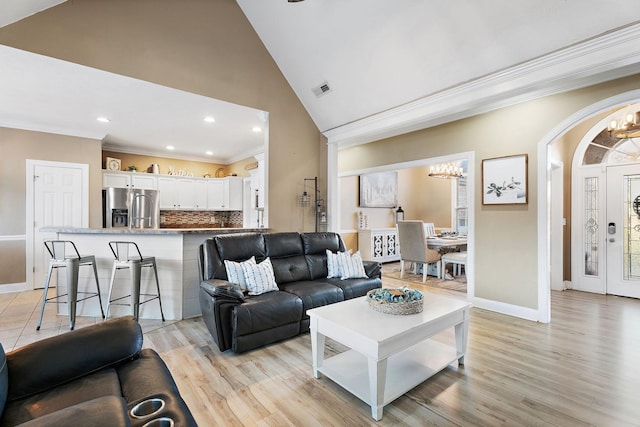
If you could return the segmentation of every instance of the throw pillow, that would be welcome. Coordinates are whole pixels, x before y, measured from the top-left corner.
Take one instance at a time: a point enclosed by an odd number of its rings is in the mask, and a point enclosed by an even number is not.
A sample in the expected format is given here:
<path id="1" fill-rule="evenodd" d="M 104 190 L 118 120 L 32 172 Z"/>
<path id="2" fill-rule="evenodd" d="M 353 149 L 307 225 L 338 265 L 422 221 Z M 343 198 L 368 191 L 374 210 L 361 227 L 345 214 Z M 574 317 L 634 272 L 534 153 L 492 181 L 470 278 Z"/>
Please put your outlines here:
<path id="1" fill-rule="evenodd" d="M 340 278 L 343 280 L 353 278 L 367 278 L 366 274 L 361 256 L 358 250 L 355 254 L 351 255 L 345 252 L 339 252 L 337 255 L 338 263 L 341 274 Z"/>
<path id="2" fill-rule="evenodd" d="M 247 290 L 243 269 L 242 271 L 241 264 L 246 263 L 256 264 L 255 257 L 252 256 L 251 258 L 243 262 L 236 262 L 228 260 L 224 260 L 224 263 L 227 275 L 228 281 L 234 284 L 240 285 L 238 286 L 243 292 Z"/>
<path id="3" fill-rule="evenodd" d="M 338 257 L 337 253 L 333 253 L 328 249 L 326 250 L 328 274 L 326 278 L 334 278 L 334 277 L 338 278 L 342 276 L 342 272 L 339 270 Z"/>
<path id="4" fill-rule="evenodd" d="M 280 290 L 279 289 L 275 281 L 275 277 L 272 264 L 269 258 L 267 258 L 259 264 L 243 263 L 241 265 L 249 295 L 259 295 L 268 292 Z"/>

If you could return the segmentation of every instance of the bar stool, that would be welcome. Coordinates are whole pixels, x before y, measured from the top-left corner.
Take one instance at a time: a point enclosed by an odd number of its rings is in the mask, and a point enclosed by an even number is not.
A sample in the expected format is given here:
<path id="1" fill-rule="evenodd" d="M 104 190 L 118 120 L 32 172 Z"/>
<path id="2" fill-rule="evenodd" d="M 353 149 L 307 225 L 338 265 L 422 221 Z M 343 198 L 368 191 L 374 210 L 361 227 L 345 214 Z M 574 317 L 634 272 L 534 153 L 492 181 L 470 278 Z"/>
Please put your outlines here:
<path id="1" fill-rule="evenodd" d="M 162 307 L 156 262 L 154 257 L 143 257 L 136 243 L 127 241 L 110 241 L 109 246 L 115 258 L 113 264 L 111 280 L 109 288 L 108 302 L 106 316 L 108 318 L 111 305 L 120 305 L 133 306 L 133 316 L 137 321 L 139 314 L 139 309 L 140 305 L 158 298 L 162 321 L 165 320 Z M 131 293 L 127 295 L 113 299 L 112 296 L 116 272 L 122 269 L 130 269 Z M 141 294 L 141 271 L 142 267 L 149 267 L 153 268 L 157 290 L 157 294 Z M 127 298 L 131 298 L 130 303 L 119 303 L 115 302 Z M 150 298 L 140 301 L 141 296 Z"/>
<path id="2" fill-rule="evenodd" d="M 48 273 L 44 290 L 41 311 L 36 330 L 40 329 L 42 323 L 45 306 L 45 304 L 51 302 L 64 303 L 68 303 L 68 313 L 70 326 L 70 330 L 73 330 L 75 325 L 77 302 L 98 296 L 102 317 L 104 320 L 105 316 L 102 306 L 95 256 L 80 256 L 75 244 L 71 241 L 65 240 L 48 240 L 43 243 L 51 257 L 49 262 Z M 67 293 L 48 298 L 48 293 L 53 269 L 66 268 L 66 273 Z M 97 292 L 78 292 L 78 284 L 79 266 L 92 265 L 96 284 Z M 67 301 L 58 301 L 58 299 L 67 296 Z M 78 294 L 87 295 L 78 300 Z"/>

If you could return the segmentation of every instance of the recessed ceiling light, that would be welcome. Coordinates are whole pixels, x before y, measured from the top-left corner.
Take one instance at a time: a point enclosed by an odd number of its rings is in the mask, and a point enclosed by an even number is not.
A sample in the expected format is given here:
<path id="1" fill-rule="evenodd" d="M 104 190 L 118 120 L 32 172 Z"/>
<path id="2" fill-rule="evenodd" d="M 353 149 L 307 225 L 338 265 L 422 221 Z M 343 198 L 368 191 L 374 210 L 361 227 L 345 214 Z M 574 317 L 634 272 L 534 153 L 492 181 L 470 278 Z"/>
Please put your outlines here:
<path id="1" fill-rule="evenodd" d="M 111 120 L 106 117 L 97 117 L 97 121 L 105 123 L 109 123 L 110 121 Z"/>
<path id="2" fill-rule="evenodd" d="M 215 122 L 215 118 L 211 116 L 206 116 L 203 120 L 208 123 L 213 123 Z"/>
<path id="3" fill-rule="evenodd" d="M 174 150 L 175 148 L 174 146 L 170 145 L 166 146 L 166 149 L 169 150 Z"/>
<path id="4" fill-rule="evenodd" d="M 213 155 L 213 151 L 209 151 L 211 150 L 208 151 L 207 150 L 205 154 L 211 156 Z"/>
<path id="5" fill-rule="evenodd" d="M 263 130 L 258 126 L 254 126 L 252 129 L 253 132 L 260 132 Z"/>

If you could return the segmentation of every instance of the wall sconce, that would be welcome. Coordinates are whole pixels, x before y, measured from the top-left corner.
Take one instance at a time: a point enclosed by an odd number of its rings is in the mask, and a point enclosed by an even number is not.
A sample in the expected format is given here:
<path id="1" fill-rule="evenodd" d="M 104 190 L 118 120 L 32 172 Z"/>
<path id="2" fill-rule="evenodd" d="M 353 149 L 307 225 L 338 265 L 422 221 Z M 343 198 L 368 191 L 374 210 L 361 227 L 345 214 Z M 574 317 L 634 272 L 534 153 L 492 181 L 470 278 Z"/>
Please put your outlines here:
<path id="1" fill-rule="evenodd" d="M 308 207 L 310 204 L 310 196 L 307 192 L 306 189 L 300 197 L 299 195 L 299 205 L 303 207 Z"/>

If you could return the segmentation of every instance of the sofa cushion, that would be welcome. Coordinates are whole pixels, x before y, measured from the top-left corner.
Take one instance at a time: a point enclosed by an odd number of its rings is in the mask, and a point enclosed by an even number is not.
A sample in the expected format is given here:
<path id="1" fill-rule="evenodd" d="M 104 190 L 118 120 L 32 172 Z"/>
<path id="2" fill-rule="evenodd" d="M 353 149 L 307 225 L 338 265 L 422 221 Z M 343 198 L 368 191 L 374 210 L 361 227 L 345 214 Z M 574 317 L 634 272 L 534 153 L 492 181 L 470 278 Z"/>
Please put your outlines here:
<path id="1" fill-rule="evenodd" d="M 286 232 L 282 233 L 265 234 L 264 239 L 266 251 L 266 255 L 273 259 L 298 255 L 304 255 L 304 251 L 302 241 L 298 232 Z"/>
<path id="2" fill-rule="evenodd" d="M 88 374 L 135 358 L 142 348 L 143 336 L 140 325 L 130 316 L 113 319 L 60 335 L 33 342 L 7 354 L 7 360 L 9 372 L 9 392 L 8 397 L 10 401 L 39 393 L 69 382 L 77 378 L 83 378 Z M 57 369 L 50 369 L 53 362 Z"/>
<path id="3" fill-rule="evenodd" d="M 260 295 L 247 298 L 244 303 L 234 307 L 232 317 L 232 325 L 236 336 L 246 335 L 295 322 L 299 322 L 303 315 L 303 304 L 301 299 L 297 296 L 287 292 L 278 291 L 267 293 Z"/>
<path id="4" fill-rule="evenodd" d="M 221 260 L 244 261 L 255 255 L 256 261 L 261 262 L 267 255 L 263 235 L 256 233 L 248 233 L 246 234 L 227 234 L 219 235 L 214 238 L 219 258 Z"/>
<path id="5" fill-rule="evenodd" d="M 338 234 L 330 232 L 319 232 L 317 233 L 305 233 L 301 235 L 302 243 L 303 241 L 304 253 L 307 255 L 324 255 L 327 248 L 333 252 L 344 251 L 345 249 L 343 243 Z"/>
<path id="6" fill-rule="evenodd" d="M 257 295 L 278 290 L 272 265 L 268 256 L 265 260 L 258 264 L 254 263 L 242 263 L 241 266 L 244 276 L 245 282 L 249 295 Z"/>
<path id="7" fill-rule="evenodd" d="M 100 397 L 112 395 L 121 396 L 122 392 L 119 378 L 114 368 L 108 368 L 89 375 L 84 376 L 73 381 L 33 395 L 8 402 L 3 413 L 3 420 L 11 420 L 12 423 L 19 424 L 60 410 L 80 403 L 89 401 Z"/>
<path id="8" fill-rule="evenodd" d="M 338 302 L 344 300 L 344 296 L 342 289 L 327 282 L 315 281 L 301 281 L 299 282 L 293 282 L 281 285 L 281 289 L 298 296 L 303 301 L 303 308 L 304 318 L 307 318 L 306 311 L 310 309 Z"/>
<path id="9" fill-rule="evenodd" d="M 282 284 L 295 281 L 311 280 L 308 266 L 304 254 L 290 257 L 270 259 L 274 269 L 275 276 L 277 284 Z"/>
<path id="10" fill-rule="evenodd" d="M 332 251 L 332 253 L 344 251 L 345 249 L 342 241 L 338 234 L 330 232 L 317 232 L 315 233 L 308 233 L 300 234 L 303 244 L 310 275 L 310 280 L 324 279 L 328 277 L 328 272 L 326 250 Z"/>
<path id="11" fill-rule="evenodd" d="M 346 300 L 363 296 L 370 290 L 382 287 L 382 283 L 380 278 L 363 278 L 347 279 L 333 278 L 331 279 L 326 279 L 328 283 L 330 283 L 342 289 L 344 295 L 344 299 Z"/>
<path id="12" fill-rule="evenodd" d="M 117 396 L 105 396 L 61 409 L 30 421 L 20 424 L 20 427 L 70 426 L 79 425 L 98 427 L 127 426 L 131 425 L 130 419 L 126 405 L 123 399 Z"/>

